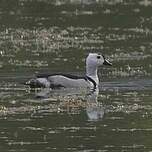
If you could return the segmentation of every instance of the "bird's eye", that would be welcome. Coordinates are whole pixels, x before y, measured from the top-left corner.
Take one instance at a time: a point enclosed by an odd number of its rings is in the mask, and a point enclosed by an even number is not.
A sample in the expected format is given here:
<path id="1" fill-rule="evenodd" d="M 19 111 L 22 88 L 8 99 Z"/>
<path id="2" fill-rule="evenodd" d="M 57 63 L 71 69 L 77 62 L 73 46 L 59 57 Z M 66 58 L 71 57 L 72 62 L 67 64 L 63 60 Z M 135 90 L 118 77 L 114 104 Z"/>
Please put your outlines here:
<path id="1" fill-rule="evenodd" d="M 100 59 L 102 57 L 99 55 L 98 54 L 97 59 Z"/>

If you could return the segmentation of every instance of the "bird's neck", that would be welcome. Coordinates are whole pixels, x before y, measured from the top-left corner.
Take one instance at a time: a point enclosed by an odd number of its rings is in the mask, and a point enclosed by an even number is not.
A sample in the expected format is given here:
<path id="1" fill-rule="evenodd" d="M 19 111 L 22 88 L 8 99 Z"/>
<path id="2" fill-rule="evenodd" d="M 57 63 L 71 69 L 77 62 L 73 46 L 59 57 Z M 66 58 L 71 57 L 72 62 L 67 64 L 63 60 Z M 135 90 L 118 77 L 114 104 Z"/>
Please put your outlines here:
<path id="1" fill-rule="evenodd" d="M 99 82 L 97 71 L 97 66 L 91 65 L 92 66 L 87 65 L 86 68 L 86 75 L 91 78 L 95 81 L 98 86 Z"/>

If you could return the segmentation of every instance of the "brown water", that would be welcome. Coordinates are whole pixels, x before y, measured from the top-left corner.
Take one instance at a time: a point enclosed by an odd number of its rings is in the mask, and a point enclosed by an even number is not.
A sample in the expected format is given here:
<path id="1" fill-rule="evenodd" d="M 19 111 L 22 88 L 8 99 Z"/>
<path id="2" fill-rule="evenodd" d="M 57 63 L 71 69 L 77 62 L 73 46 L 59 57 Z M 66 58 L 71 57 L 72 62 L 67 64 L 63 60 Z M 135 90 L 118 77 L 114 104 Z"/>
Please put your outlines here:
<path id="1" fill-rule="evenodd" d="M 51 151 L 108 152 L 119 151 L 124 152 L 134 152 L 152 151 L 151 140 L 152 142 L 152 93 L 152 56 L 152 27 L 152 20 L 151 16 L 152 10 L 152 5 L 151 1 L 111 1 L 94 4 L 75 4 L 67 3 L 63 4 L 46 1 L 37 1 L 20 0 L 16 1 L 1 1 L 0 4 L 0 105 L 0 151 L 5 152 L 34 152 Z M 95 52 L 102 53 L 113 62 L 113 67 L 103 67 L 99 69 L 100 87 L 99 94 L 93 95 L 87 95 L 83 92 L 77 96 L 76 90 L 52 91 L 49 98 L 41 99 L 37 99 L 34 92 L 30 92 L 22 83 L 26 80 L 34 76 L 35 73 L 47 72 L 51 73 L 58 72 L 63 72 L 73 74 L 80 75 L 85 73 L 85 58 L 89 52 Z"/>

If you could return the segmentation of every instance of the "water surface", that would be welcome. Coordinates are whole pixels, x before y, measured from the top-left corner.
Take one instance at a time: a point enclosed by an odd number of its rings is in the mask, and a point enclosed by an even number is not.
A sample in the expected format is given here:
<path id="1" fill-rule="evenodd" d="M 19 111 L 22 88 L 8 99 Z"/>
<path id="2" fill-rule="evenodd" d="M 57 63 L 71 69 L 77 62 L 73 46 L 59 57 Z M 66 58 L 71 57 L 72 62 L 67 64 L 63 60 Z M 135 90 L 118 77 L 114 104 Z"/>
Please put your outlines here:
<path id="1" fill-rule="evenodd" d="M 94 4 L 66 3 L 56 3 L 47 1 L 22 1 L 10 2 L 4 1 L 0 2 L 0 19 L 1 23 L 0 28 L 0 126 L 0 151 L 26 152 L 29 151 L 33 152 L 50 151 L 85 151 L 92 152 L 97 151 L 101 152 L 124 151 L 128 152 L 135 151 L 152 151 L 151 141 L 152 139 L 152 125 L 151 121 L 152 113 L 152 94 L 152 62 L 152 44 L 151 40 L 152 34 L 151 1 L 127 1 L 103 2 Z M 85 59 L 89 52 L 95 52 L 102 53 L 113 62 L 113 67 L 100 67 L 99 74 L 100 81 L 99 94 L 93 95 L 86 95 L 84 91 L 78 95 L 75 90 L 71 91 L 67 90 L 61 91 L 51 91 L 49 98 L 37 99 L 35 92 L 30 92 L 22 83 L 36 74 L 47 71 L 50 73 L 62 72 L 79 75 L 85 75 Z"/>

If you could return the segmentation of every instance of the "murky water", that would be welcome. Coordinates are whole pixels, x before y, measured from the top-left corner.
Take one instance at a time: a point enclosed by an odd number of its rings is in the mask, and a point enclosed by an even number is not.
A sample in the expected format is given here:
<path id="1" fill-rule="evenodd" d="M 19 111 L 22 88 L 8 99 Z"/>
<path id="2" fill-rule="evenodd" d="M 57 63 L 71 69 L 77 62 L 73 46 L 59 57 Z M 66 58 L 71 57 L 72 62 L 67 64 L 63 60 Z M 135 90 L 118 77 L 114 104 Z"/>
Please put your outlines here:
<path id="1" fill-rule="evenodd" d="M 152 5 L 151 1 L 142 0 L 138 1 L 123 0 L 98 2 L 97 4 L 80 3 L 76 0 L 72 4 L 68 2 L 64 4 L 59 1 L 37 1 L 19 0 L 10 2 L 4 1 L 0 1 L 0 107 L 0 151 L 5 152 L 25 152 L 29 151 L 33 152 L 52 151 L 79 151 L 92 152 L 96 151 L 103 152 L 121 151 L 130 152 L 135 151 L 139 152 L 148 151 L 152 151 L 152 120 L 151 122 L 152 114 L 152 51 L 152 19 L 151 15 L 152 11 Z M 22 83 L 26 80 L 32 77 L 37 73 L 49 71 L 49 73 L 62 72 L 73 74 L 80 75 L 85 73 L 85 58 L 89 52 L 96 52 L 105 54 L 113 63 L 113 67 L 103 67 L 99 69 L 100 85 L 100 92 L 87 95 L 83 91 L 77 94 L 75 90 L 71 90 L 53 91 L 48 98 L 40 99 L 36 99 L 36 92 L 30 92 Z"/>

